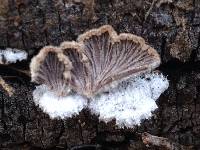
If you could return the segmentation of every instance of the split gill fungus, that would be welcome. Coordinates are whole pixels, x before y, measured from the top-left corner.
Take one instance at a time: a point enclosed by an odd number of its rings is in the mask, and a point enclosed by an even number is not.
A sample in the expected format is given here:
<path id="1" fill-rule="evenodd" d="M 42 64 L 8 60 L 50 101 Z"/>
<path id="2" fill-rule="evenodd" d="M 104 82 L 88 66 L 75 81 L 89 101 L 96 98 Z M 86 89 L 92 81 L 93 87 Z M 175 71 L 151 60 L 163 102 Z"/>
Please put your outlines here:
<path id="1" fill-rule="evenodd" d="M 143 38 L 129 33 L 122 33 L 118 35 L 114 29 L 109 25 L 105 25 L 96 29 L 92 29 L 84 33 L 78 37 L 77 41 L 64 41 L 59 47 L 47 46 L 41 49 L 38 55 L 33 58 L 30 65 L 32 81 L 37 83 L 46 85 L 57 95 L 61 96 L 69 94 L 71 90 L 74 91 L 81 95 L 85 96 L 89 98 L 109 89 L 117 86 L 121 82 L 126 80 L 131 77 L 135 77 L 151 71 L 160 65 L 160 57 L 156 50 L 146 44 Z"/>

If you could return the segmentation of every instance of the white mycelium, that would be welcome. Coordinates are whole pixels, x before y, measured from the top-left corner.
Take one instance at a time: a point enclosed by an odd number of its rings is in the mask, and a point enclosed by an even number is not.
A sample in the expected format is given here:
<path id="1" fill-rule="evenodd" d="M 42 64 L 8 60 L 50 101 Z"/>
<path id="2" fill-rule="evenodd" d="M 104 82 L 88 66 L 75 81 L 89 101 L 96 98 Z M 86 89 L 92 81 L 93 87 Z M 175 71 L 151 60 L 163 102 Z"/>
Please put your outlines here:
<path id="1" fill-rule="evenodd" d="M 76 94 L 74 95 L 70 95 L 63 97 L 59 97 L 57 96 L 52 92 L 44 85 L 37 86 L 33 93 L 33 96 L 35 103 L 39 105 L 39 107 L 43 109 L 43 111 L 49 114 L 51 118 L 55 118 L 58 117 L 63 118 L 68 117 L 72 117 L 73 115 L 77 115 L 85 106 L 86 108 L 87 103 L 86 99 L 82 98 L 81 96 Z"/>
<path id="2" fill-rule="evenodd" d="M 94 98 L 91 102 L 89 107 L 92 111 L 94 113 L 98 115 L 99 115 L 100 119 L 105 121 L 107 122 L 113 120 L 111 119 L 116 119 L 116 124 L 120 127 L 131 127 L 134 125 L 138 125 L 140 124 L 142 119 L 148 119 L 152 114 L 151 112 L 155 110 L 158 106 L 156 104 L 155 100 L 157 100 L 161 94 L 163 92 L 168 88 L 169 84 L 168 80 L 161 74 L 148 74 L 143 78 L 139 77 L 135 79 L 131 79 L 127 81 L 120 84 L 117 88 L 113 89 L 110 90 L 109 93 L 105 93 L 98 96 Z"/>
<path id="3" fill-rule="evenodd" d="M 27 59 L 28 54 L 26 54 L 28 53 L 22 50 L 9 48 L 4 49 L 6 50 L 0 50 L 0 64 L 5 64 L 16 63 L 16 61 L 21 61 Z"/>

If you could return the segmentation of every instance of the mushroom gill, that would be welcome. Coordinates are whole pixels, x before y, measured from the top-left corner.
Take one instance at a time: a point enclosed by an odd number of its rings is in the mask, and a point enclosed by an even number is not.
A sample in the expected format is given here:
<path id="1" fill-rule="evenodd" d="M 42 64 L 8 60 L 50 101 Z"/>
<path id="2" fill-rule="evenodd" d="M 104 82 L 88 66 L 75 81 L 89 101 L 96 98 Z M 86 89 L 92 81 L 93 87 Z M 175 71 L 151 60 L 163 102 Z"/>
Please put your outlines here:
<path id="1" fill-rule="evenodd" d="M 66 95 L 69 91 L 70 90 L 67 83 L 71 79 L 70 77 L 70 73 L 69 73 L 72 68 L 71 62 L 69 60 L 66 56 L 64 56 L 60 48 L 51 46 L 46 46 L 40 50 L 39 54 L 33 58 L 30 65 L 31 75 L 32 81 L 37 83 L 40 84 L 44 84 L 57 95 L 60 96 Z M 63 72 L 65 71 L 66 76 L 64 78 Z M 67 77 L 67 73 L 68 71 L 68 75 Z"/>
<path id="2" fill-rule="evenodd" d="M 86 32 L 78 37 L 77 42 L 65 42 L 61 44 L 61 48 L 65 56 L 69 57 L 73 67 L 72 72 L 72 80 L 71 85 L 73 89 L 79 93 L 88 97 L 91 97 L 101 92 L 106 90 L 111 87 L 115 87 L 119 83 L 131 77 L 133 77 L 149 72 L 154 69 L 160 65 L 160 58 L 156 50 L 151 47 L 145 43 L 144 39 L 135 35 L 127 33 L 122 33 L 118 35 L 110 25 L 105 25 L 97 29 L 93 29 Z"/>

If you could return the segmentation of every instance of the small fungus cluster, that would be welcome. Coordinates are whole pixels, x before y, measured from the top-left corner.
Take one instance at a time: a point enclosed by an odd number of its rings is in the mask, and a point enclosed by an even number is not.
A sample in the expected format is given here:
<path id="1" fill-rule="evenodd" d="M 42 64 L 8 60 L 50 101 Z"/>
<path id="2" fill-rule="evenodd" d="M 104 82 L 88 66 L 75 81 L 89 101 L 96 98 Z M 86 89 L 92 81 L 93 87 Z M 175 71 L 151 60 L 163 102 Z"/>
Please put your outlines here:
<path id="1" fill-rule="evenodd" d="M 74 101 L 78 101 L 77 105 L 78 109 L 74 107 L 75 111 L 70 109 L 70 112 L 78 113 L 83 107 L 87 106 L 93 110 L 95 103 L 99 100 L 99 96 L 101 100 L 111 99 L 110 94 L 115 92 L 123 84 L 123 92 L 119 92 L 126 94 L 126 85 L 130 79 L 133 84 L 133 79 L 145 73 L 149 73 L 154 69 L 160 65 L 160 58 L 156 50 L 145 43 L 144 39 L 135 35 L 127 33 L 122 33 L 118 35 L 110 25 L 105 25 L 99 28 L 87 31 L 78 37 L 77 41 L 64 41 L 59 47 L 49 46 L 44 47 L 39 53 L 38 55 L 33 58 L 30 65 L 32 81 L 42 85 L 34 93 L 34 100 L 43 107 L 46 112 L 50 112 L 44 108 L 48 99 L 46 95 L 47 91 L 53 93 L 57 98 L 64 101 L 62 97 L 68 97 L 69 106 L 74 95 Z M 69 115 L 65 115 L 67 111 L 63 107 L 62 112 L 60 116 L 65 116 L 69 117 L 72 113 L 68 113 Z M 58 110 L 51 107 L 51 110 L 57 114 L 59 114 L 59 108 Z M 162 82 L 167 81 L 162 75 L 157 75 L 164 80 Z M 100 111 L 93 111 L 96 113 L 100 114 Z M 48 102 L 51 103 L 52 95 Z M 160 90 L 160 95 L 164 90 Z M 133 96 L 135 91 L 131 91 Z M 125 100 L 126 100 L 126 97 L 121 97 Z M 51 115 L 55 117 L 60 115 Z M 165 90 L 167 86 L 163 86 Z M 87 102 L 92 103 L 87 105 Z M 82 98 L 82 104 L 80 101 Z"/>
<path id="2" fill-rule="evenodd" d="M 112 86 L 121 81 L 131 77 L 140 75 L 143 73 L 149 72 L 154 69 L 160 65 L 160 58 L 157 52 L 151 47 L 145 44 L 145 40 L 140 37 L 136 36 L 132 34 L 124 33 L 117 35 L 117 34 L 110 25 L 106 25 L 97 29 L 93 29 L 83 34 L 78 37 L 77 42 L 64 42 L 58 47 L 48 46 L 43 48 L 37 56 L 33 58 L 30 66 L 31 70 L 32 80 L 37 83 L 46 85 L 53 91 L 58 95 L 67 95 L 72 89 L 78 93 L 87 97 L 92 97 L 99 93 L 108 89 Z"/>
<path id="3" fill-rule="evenodd" d="M 12 48 L 8 48 L 4 49 L 5 50 L 0 49 L 0 65 L 8 65 L 14 63 L 16 63 L 18 61 L 26 60 L 28 56 L 27 52 L 23 50 Z M 8 84 L 7 84 L 5 80 L 0 76 L 0 86 L 7 92 L 9 96 L 12 96 L 14 93 L 14 88 L 13 88 Z"/>

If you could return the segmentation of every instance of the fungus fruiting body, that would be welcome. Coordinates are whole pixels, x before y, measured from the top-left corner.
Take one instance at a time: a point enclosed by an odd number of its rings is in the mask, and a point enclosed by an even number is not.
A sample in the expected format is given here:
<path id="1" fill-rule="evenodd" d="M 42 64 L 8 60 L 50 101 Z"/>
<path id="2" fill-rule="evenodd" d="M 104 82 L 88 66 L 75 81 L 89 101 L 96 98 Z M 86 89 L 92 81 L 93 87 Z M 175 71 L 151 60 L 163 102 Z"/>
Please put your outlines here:
<path id="1" fill-rule="evenodd" d="M 37 56 L 33 58 L 30 65 L 31 71 L 31 75 L 32 81 L 37 83 L 39 84 L 43 84 L 47 85 L 47 87 L 53 91 L 58 95 L 62 96 L 67 94 L 70 90 L 67 83 L 70 79 L 70 74 L 64 76 L 63 73 L 67 74 L 71 69 L 72 68 L 71 63 L 66 56 L 63 55 L 61 49 L 57 47 L 49 46 L 47 46 L 42 49 Z"/>
<path id="2" fill-rule="evenodd" d="M 73 89 L 80 94 L 88 97 L 92 97 L 102 92 L 107 90 L 111 87 L 115 86 L 122 81 L 127 79 L 131 77 L 135 77 L 144 73 L 149 72 L 159 66 L 160 62 L 160 58 L 156 51 L 151 47 L 146 44 L 143 38 L 136 36 L 132 34 L 124 33 L 118 35 L 111 26 L 105 25 L 97 29 L 93 29 L 83 34 L 78 37 L 78 43 L 65 42 L 61 44 L 61 48 L 65 51 L 63 53 L 71 59 L 72 65 L 74 64 L 73 70 L 72 85 L 71 83 Z M 84 62 L 81 57 L 87 57 Z M 73 55 L 72 52 L 72 46 L 73 48 Z"/>
<path id="3" fill-rule="evenodd" d="M 7 64 L 16 63 L 17 61 L 21 61 L 27 59 L 28 55 L 25 51 L 17 49 L 7 48 L 4 50 L 0 50 L 0 64 Z"/>
<path id="4" fill-rule="evenodd" d="M 60 109 L 61 116 L 67 116 L 68 117 L 72 115 L 72 109 L 76 113 L 85 107 L 91 108 L 92 112 L 99 115 L 101 119 L 106 120 L 116 119 L 118 125 L 123 126 L 123 121 L 126 126 L 130 126 L 134 124 L 139 124 L 141 119 L 151 117 L 151 111 L 157 108 L 155 101 L 163 91 L 167 89 L 168 85 L 168 81 L 161 75 L 152 75 L 148 83 L 144 78 L 144 81 L 138 77 L 145 73 L 149 73 L 154 69 L 160 65 L 160 58 L 156 50 L 145 43 L 144 39 L 135 35 L 127 33 L 122 33 L 118 35 L 111 26 L 106 25 L 97 29 L 93 29 L 86 32 L 78 37 L 77 41 L 65 41 L 58 47 L 47 46 L 42 49 L 38 55 L 33 58 L 30 66 L 32 77 L 32 81 L 44 85 L 46 90 L 41 93 L 42 88 L 38 88 L 34 93 L 34 100 L 52 116 L 59 116 L 59 105 L 62 105 Z M 53 101 L 59 103 L 53 107 L 46 102 Z M 67 105 L 67 100 L 73 109 L 66 108 L 66 112 L 63 106 Z M 88 98 L 90 104 L 86 105 Z M 104 107 L 106 107 L 106 111 L 102 112 Z M 157 83 L 161 85 L 158 89 Z M 56 96 L 52 96 L 52 91 Z M 56 115 L 51 114 L 55 112 L 56 112 Z M 132 112 L 135 117 L 131 116 Z M 74 103 L 72 103 L 72 99 L 74 99 Z M 119 118 L 120 115 L 124 117 Z M 60 96 L 66 96 L 64 98 Z M 108 114 L 114 114 L 111 116 Z M 77 102 L 78 110 L 76 104 Z"/>
<path id="5" fill-rule="evenodd" d="M 8 48 L 4 49 L 5 50 L 0 49 L 0 65 L 8 65 L 13 63 L 17 63 L 15 62 L 25 60 L 27 59 L 28 55 L 26 51 L 14 48 Z M 0 76 L 0 87 L 1 85 L 6 92 L 7 90 L 8 95 L 11 96 L 14 94 L 14 88 L 13 88 L 8 84 L 6 83 L 4 79 Z"/>

